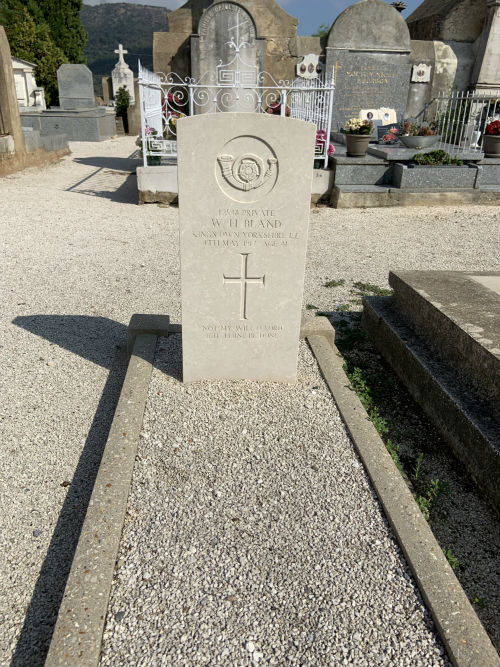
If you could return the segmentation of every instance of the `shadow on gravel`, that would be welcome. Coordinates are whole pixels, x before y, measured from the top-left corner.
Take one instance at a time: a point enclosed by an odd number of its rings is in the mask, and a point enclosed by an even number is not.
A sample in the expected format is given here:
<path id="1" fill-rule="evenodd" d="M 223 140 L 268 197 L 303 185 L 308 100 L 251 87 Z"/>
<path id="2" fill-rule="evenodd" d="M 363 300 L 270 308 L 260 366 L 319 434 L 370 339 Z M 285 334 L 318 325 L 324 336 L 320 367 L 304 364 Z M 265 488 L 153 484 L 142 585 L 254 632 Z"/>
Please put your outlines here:
<path id="1" fill-rule="evenodd" d="M 69 187 L 64 191 L 105 198 L 118 203 L 138 205 L 138 200 L 137 179 L 135 173 L 129 173 L 129 171 L 114 171 L 116 170 L 101 167 L 88 176 Z M 126 179 L 116 188 L 116 177 L 126 175 Z"/>
<path id="2" fill-rule="evenodd" d="M 14 323 L 110 370 L 90 429 L 62 508 L 27 611 L 23 626 L 10 667 L 43 667 L 71 565 L 116 407 L 127 368 L 126 346 L 124 340 L 126 327 L 109 319 L 78 316 L 41 316 L 17 317 Z"/>
<path id="3" fill-rule="evenodd" d="M 16 317 L 13 321 L 14 324 L 65 349 L 105 368 L 110 368 L 112 361 L 113 346 L 125 342 L 127 335 L 127 326 L 108 318 L 77 315 L 33 315 Z"/>
<path id="4" fill-rule="evenodd" d="M 142 163 L 139 158 L 135 157 L 133 153 L 132 155 L 126 158 L 122 157 L 117 157 L 95 156 L 90 157 L 74 158 L 73 162 L 80 164 L 97 167 L 103 169 L 107 169 L 124 172 L 127 171 L 131 173 L 135 173 L 136 167 L 141 165 Z"/>

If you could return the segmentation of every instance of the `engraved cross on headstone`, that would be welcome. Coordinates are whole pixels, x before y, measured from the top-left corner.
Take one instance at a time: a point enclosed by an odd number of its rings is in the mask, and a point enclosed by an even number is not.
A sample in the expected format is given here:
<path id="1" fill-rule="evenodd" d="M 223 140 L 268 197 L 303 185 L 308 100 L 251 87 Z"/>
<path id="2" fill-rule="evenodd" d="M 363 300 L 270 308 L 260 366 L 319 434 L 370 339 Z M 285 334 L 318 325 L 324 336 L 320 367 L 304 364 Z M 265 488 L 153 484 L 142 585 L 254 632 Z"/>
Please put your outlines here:
<path id="1" fill-rule="evenodd" d="M 120 43 L 118 49 L 113 51 L 117 54 L 119 54 L 119 64 L 123 64 L 124 65 L 126 64 L 123 57 L 126 54 L 128 54 L 128 51 L 123 49 L 123 45 Z"/>
<path id="2" fill-rule="evenodd" d="M 264 287 L 265 283 L 265 275 L 261 277 L 251 277 L 247 275 L 249 253 L 240 253 L 241 257 L 241 271 L 239 277 L 229 277 L 223 274 L 223 280 L 224 284 L 240 284 L 241 289 L 240 296 L 240 319 L 247 320 L 247 284 L 258 284 Z"/>

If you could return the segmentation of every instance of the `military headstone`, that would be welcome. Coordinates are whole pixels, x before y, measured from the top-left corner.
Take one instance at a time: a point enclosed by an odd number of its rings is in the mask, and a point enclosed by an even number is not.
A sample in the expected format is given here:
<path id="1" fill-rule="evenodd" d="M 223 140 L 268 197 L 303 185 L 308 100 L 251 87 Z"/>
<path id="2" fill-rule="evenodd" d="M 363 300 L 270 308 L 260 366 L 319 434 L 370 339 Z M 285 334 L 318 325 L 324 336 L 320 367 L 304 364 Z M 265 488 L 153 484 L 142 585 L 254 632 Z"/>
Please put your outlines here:
<path id="1" fill-rule="evenodd" d="M 226 113 L 187 117 L 178 121 L 178 162 L 182 306 L 183 378 L 185 382 L 207 379 L 244 379 L 294 382 L 296 375 L 316 125 L 299 120 L 254 113 Z"/>
<path id="2" fill-rule="evenodd" d="M 93 85 L 92 74 L 88 67 L 82 64 L 62 64 L 57 71 L 60 108 L 69 110 L 76 109 L 86 109 L 96 107 Z"/>
<path id="3" fill-rule="evenodd" d="M 349 118 L 360 117 L 361 110 L 387 108 L 394 110 L 397 120 L 402 120 L 406 108 L 410 78 L 410 36 L 405 22 L 399 11 L 382 0 L 362 0 L 344 10 L 337 18 L 332 27 L 328 37 L 326 61 L 327 73 L 333 72 L 336 86 L 332 117 L 332 129 L 341 129 Z"/>

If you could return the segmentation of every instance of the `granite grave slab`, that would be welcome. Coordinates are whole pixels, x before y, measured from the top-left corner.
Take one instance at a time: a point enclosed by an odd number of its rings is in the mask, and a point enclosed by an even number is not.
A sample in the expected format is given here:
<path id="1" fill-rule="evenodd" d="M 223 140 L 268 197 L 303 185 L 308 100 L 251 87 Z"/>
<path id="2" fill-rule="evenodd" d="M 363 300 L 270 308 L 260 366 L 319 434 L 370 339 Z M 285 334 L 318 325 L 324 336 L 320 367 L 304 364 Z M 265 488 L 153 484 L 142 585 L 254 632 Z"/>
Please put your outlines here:
<path id="1" fill-rule="evenodd" d="M 80 64 L 62 64 L 57 71 L 60 107 L 69 110 L 85 108 L 92 108 L 96 107 L 93 86 L 92 73 L 86 65 Z"/>

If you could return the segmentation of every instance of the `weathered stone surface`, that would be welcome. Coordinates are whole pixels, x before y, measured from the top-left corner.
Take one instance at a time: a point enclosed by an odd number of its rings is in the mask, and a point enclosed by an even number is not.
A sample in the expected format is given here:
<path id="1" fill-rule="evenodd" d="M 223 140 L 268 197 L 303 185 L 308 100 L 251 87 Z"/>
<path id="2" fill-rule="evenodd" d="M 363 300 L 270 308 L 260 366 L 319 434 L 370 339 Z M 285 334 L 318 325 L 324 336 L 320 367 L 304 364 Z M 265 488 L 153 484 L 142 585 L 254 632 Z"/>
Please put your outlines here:
<path id="1" fill-rule="evenodd" d="M 189 0 L 181 7 L 168 15 L 169 33 L 154 32 L 153 49 L 153 62 L 155 71 L 169 72 L 174 71 L 182 77 L 190 75 L 193 61 L 196 57 L 197 37 L 191 40 L 191 35 L 197 35 L 204 11 L 210 13 L 216 4 L 235 5 L 248 13 L 252 18 L 257 37 L 263 40 L 258 46 L 261 69 L 268 70 L 276 80 L 283 79 L 293 80 L 297 55 L 291 51 L 297 51 L 297 38 L 296 33 L 298 20 L 289 15 L 273 0 L 241 0 L 235 4 L 224 0 Z M 311 51 L 310 44 L 307 50 L 298 54 L 299 56 Z M 221 62 L 229 62 L 226 58 Z"/>
<path id="2" fill-rule="evenodd" d="M 129 66 L 126 63 L 123 56 L 129 52 L 123 49 L 122 44 L 119 44 L 119 48 L 114 52 L 119 54 L 119 59 L 112 72 L 111 79 L 112 77 L 112 83 L 113 97 L 116 98 L 119 89 L 122 87 L 126 88 L 130 95 L 130 103 L 132 106 L 135 102 L 134 77 L 133 73 Z"/>
<path id="3" fill-rule="evenodd" d="M 410 75 L 410 41 L 408 29 L 400 13 L 382 0 L 363 0 L 347 8 L 338 16 L 330 31 L 326 49 L 326 65 L 327 75 L 333 71 L 336 85 L 332 118 L 332 130 L 343 128 L 346 121 L 352 117 L 359 117 L 361 109 L 379 109 L 383 107 L 395 110 L 398 120 L 403 118 L 406 107 Z"/>
<path id="4" fill-rule="evenodd" d="M 13 140 L 6 145 L 7 153 L 12 154 L 15 152 L 24 153 L 25 149 L 24 138 L 21 125 L 17 101 L 16 91 L 12 66 L 11 54 L 9 44 L 3 26 L 0 26 L 0 135 L 10 135 Z"/>
<path id="5" fill-rule="evenodd" d="M 179 188 L 184 381 L 221 378 L 295 381 L 314 149 L 315 126 L 301 121 L 261 114 L 226 113 L 184 118 L 178 122 L 179 154 L 178 164 Z M 204 136 L 203 151 L 199 149 L 199 136 Z"/>
<path id="6" fill-rule="evenodd" d="M 407 23 L 412 39 L 421 40 L 437 40 L 474 42 L 481 34 L 487 14 L 487 0 L 424 0 L 412 13 L 407 19 Z"/>
<path id="7" fill-rule="evenodd" d="M 60 107 L 68 110 L 84 108 L 92 108 L 96 106 L 93 88 L 92 74 L 86 65 L 80 64 L 63 64 L 57 71 Z"/>

